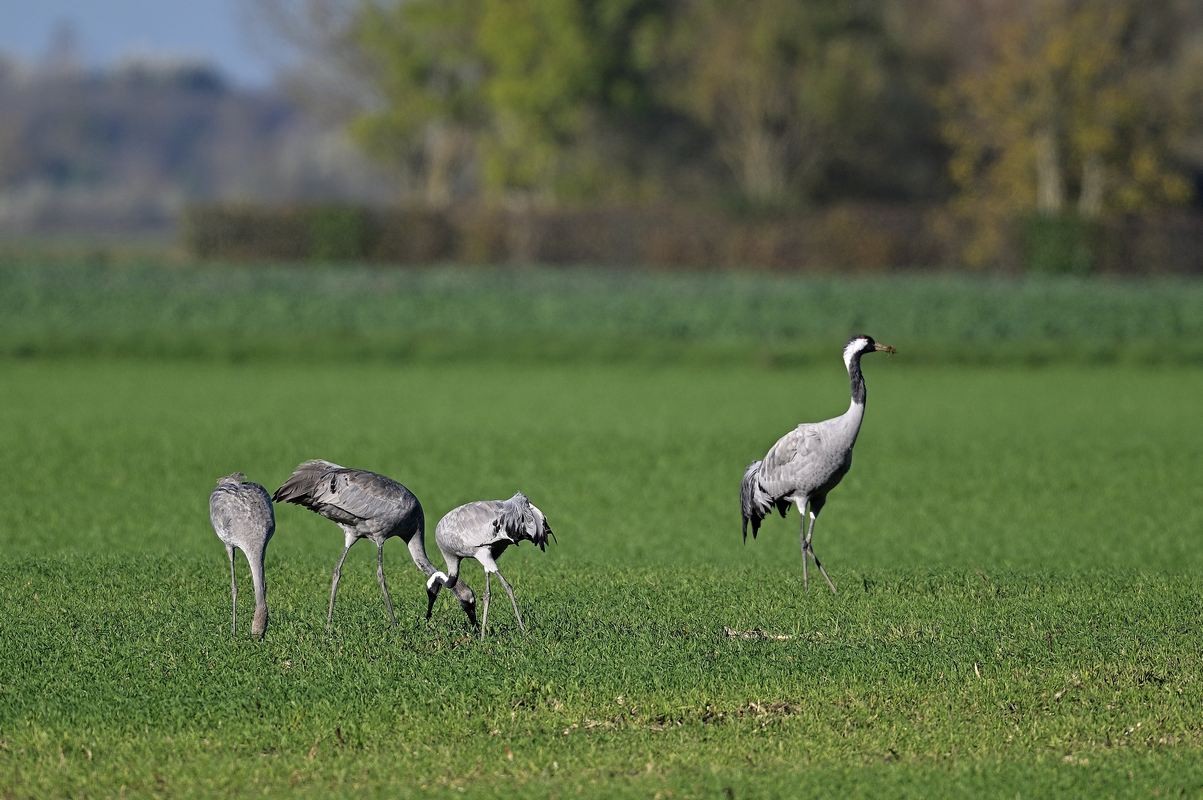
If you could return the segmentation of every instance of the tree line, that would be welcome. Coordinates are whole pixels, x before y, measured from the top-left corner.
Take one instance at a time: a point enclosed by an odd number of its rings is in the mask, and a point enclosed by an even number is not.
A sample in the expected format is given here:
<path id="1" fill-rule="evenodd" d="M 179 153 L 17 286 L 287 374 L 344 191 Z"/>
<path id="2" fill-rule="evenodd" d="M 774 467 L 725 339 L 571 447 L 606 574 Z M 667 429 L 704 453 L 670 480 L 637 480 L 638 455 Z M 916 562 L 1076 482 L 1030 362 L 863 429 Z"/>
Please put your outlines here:
<path id="1" fill-rule="evenodd" d="M 806 0 L 375 0 L 312 0 L 302 5 L 275 0 L 255 4 L 260 17 L 307 56 L 293 76 L 295 85 L 340 115 L 363 150 L 399 171 L 398 197 L 440 207 L 472 200 L 552 206 L 670 202 L 755 212 L 814 209 L 849 202 L 912 204 L 939 208 L 938 223 L 962 228 L 969 260 L 988 261 L 997 255 L 1006 225 L 1029 216 L 1087 221 L 1190 204 L 1203 166 L 1203 7 L 1186 0 Z"/>

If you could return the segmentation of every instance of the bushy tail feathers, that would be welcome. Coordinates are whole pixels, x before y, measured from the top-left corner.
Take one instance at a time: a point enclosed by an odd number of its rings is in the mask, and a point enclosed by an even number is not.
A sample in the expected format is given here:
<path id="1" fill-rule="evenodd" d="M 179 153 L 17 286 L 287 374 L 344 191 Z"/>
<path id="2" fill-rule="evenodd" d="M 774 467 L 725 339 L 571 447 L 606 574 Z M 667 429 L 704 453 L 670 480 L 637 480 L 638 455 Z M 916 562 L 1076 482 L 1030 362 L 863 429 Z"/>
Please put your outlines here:
<path id="1" fill-rule="evenodd" d="M 341 469 L 338 465 L 331 462 L 319 459 L 313 459 L 302 463 L 296 467 L 291 475 L 276 491 L 272 497 L 274 502 L 287 502 L 306 506 L 310 504 L 320 481 L 332 469 Z"/>
<path id="2" fill-rule="evenodd" d="M 502 503 L 502 509 L 493 524 L 494 532 L 503 532 L 516 542 L 527 539 L 536 544 L 541 550 L 545 550 L 549 537 L 554 540 L 554 534 L 544 515 L 529 499 L 524 493 L 518 492 L 510 498 Z"/>
<path id="3" fill-rule="evenodd" d="M 746 543 L 748 525 L 751 521 L 753 538 L 756 538 L 761 522 L 771 510 L 773 505 L 773 499 L 761 488 L 759 480 L 759 471 L 762 461 L 754 461 L 746 468 L 741 485 L 742 539 Z"/>

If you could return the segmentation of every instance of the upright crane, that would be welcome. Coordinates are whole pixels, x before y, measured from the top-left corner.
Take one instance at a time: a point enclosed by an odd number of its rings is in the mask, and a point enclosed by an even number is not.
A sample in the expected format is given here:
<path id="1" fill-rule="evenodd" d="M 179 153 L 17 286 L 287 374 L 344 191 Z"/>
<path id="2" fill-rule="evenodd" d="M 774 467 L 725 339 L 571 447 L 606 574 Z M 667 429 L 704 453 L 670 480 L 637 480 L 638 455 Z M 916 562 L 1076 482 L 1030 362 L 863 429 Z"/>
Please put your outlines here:
<path id="1" fill-rule="evenodd" d="M 780 438 L 762 459 L 749 465 L 744 473 L 741 488 L 742 530 L 745 543 L 749 521 L 755 539 L 762 521 L 775 507 L 784 518 L 791 503 L 797 507 L 802 518 L 800 536 L 803 567 L 804 587 L 808 588 L 807 558 L 812 559 L 834 594 L 836 588 L 813 549 L 812 538 L 817 517 L 824 506 L 828 495 L 850 469 L 853 449 L 864 417 L 866 398 L 866 388 L 859 361 L 865 353 L 879 352 L 896 353 L 894 347 L 876 342 L 868 335 L 857 335 L 850 338 L 844 348 L 843 357 L 851 382 L 851 400 L 848 410 L 840 416 L 817 423 L 804 423 Z"/>

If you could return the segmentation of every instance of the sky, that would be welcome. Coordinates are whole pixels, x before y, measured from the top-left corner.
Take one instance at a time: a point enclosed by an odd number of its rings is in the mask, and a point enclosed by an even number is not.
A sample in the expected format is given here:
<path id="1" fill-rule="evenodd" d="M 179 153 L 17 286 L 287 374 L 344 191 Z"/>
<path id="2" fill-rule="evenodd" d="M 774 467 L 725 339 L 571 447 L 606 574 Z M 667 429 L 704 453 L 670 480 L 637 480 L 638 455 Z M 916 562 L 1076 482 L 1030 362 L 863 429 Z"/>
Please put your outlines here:
<path id="1" fill-rule="evenodd" d="M 109 64 L 127 55 L 197 58 L 214 63 L 231 79 L 246 86 L 268 85 L 274 72 L 273 60 L 261 54 L 262 44 L 244 30 L 246 0 L 0 0 L 0 52 L 24 60 L 41 59 L 55 30 L 65 21 L 73 28 L 83 62 L 90 66 Z"/>

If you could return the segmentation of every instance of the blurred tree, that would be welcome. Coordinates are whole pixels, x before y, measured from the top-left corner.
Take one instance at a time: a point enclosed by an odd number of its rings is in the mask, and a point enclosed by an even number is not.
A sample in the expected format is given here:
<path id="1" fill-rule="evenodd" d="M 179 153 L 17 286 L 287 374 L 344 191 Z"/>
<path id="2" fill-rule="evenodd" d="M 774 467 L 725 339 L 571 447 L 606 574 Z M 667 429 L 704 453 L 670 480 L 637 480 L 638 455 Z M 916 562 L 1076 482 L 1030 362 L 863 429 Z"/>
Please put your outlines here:
<path id="1" fill-rule="evenodd" d="M 363 3 L 354 26 L 359 46 L 372 65 L 379 102 L 359 116 L 353 123 L 353 133 L 371 152 L 395 160 L 411 162 L 424 181 L 424 200 L 440 206 L 475 190 L 479 139 L 490 130 L 493 117 L 484 88 L 489 67 L 476 41 L 484 6 L 476 0 L 408 0 L 390 4 Z"/>
<path id="2" fill-rule="evenodd" d="M 534 192 L 553 197 L 598 197 L 628 188 L 629 173 L 614 161 L 623 161 L 619 141 L 639 127 L 639 117 L 656 116 L 650 86 L 651 55 L 665 25 L 664 4 L 655 0 L 543 0 L 486 0 L 479 39 L 481 51 L 491 67 L 486 94 L 496 120 L 486 151 L 486 178 L 490 186 L 508 191 Z M 643 139 L 641 148 L 655 148 L 655 144 Z"/>
<path id="3" fill-rule="evenodd" d="M 355 41 L 370 68 L 365 71 L 377 98 L 351 123 L 357 138 L 375 154 L 409 163 L 425 180 L 424 200 L 438 204 L 482 192 L 509 197 L 571 198 L 613 196 L 636 190 L 646 151 L 656 149 L 643 137 L 634 148 L 633 132 L 644 130 L 649 121 L 672 126 L 673 115 L 655 107 L 649 87 L 649 55 L 664 23 L 661 0 L 478 0 L 408 0 L 359 5 Z"/>
<path id="4" fill-rule="evenodd" d="M 935 127 L 921 94 L 908 85 L 904 55 L 887 26 L 886 3 L 869 0 L 853 3 L 835 1 L 755 0 L 737 5 L 716 0 L 682 0 L 669 41 L 669 57 L 674 67 L 665 90 L 669 100 L 692 114 L 713 133 L 717 155 L 728 168 L 743 198 L 755 205 L 773 205 L 862 193 L 893 195 L 891 173 L 907 160 L 898 148 L 914 153 L 932 140 Z"/>
<path id="5" fill-rule="evenodd" d="M 927 198 L 940 173 L 938 135 L 931 108 L 909 82 L 906 54 L 891 35 L 883 11 L 891 0 L 793 2 L 789 0 L 758 0 L 738 6 L 711 0 L 399 0 L 303 0 L 313 24 L 292 36 L 338 54 L 329 61 L 352 65 L 371 98 L 352 113 L 355 137 L 374 154 L 405 166 L 418 178 L 425 201 L 440 204 L 479 193 L 550 200 L 644 198 L 684 191 L 693 196 L 742 199 L 757 207 L 854 197 Z M 264 0 L 268 7 L 287 5 L 289 0 Z"/>
<path id="6" fill-rule="evenodd" d="M 322 121 L 342 124 L 366 108 L 379 104 L 371 63 L 366 57 L 360 44 L 358 24 L 365 0 L 238 0 L 242 23 L 248 40 L 261 56 L 275 62 L 278 70 L 278 79 L 296 99 L 304 103 L 311 114 Z"/>
<path id="7" fill-rule="evenodd" d="M 1089 220 L 1109 211 L 1133 211 L 1187 200 L 1191 189 L 1171 156 L 1177 141 L 1190 127 L 1193 111 L 1179 100 L 1180 82 L 1170 80 L 1182 5 L 1173 0 L 1094 2 L 1071 0 L 1029 0 L 992 7 L 995 15 L 984 31 L 988 52 L 965 67 L 945 95 L 946 135 L 954 150 L 949 171 L 960 191 L 956 209 L 973 223 L 975 235 L 965 255 L 979 263 L 997 257 L 1011 219 L 1033 212 L 1048 216 L 1072 215 Z"/>

